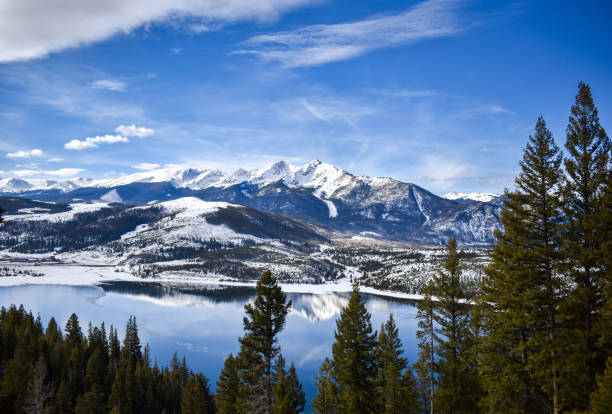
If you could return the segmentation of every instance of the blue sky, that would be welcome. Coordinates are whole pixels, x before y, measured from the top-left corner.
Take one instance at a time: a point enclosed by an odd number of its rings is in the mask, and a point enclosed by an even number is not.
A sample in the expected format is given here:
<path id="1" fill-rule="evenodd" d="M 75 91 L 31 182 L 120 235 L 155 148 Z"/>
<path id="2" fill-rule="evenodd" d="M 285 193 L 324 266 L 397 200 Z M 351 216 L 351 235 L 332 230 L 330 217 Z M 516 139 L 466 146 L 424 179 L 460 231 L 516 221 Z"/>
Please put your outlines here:
<path id="1" fill-rule="evenodd" d="M 509 2 L 433 0 L 419 1 L 271 0 L 171 0 L 109 0 L 103 3 L 94 0 L 32 1 L 0 6 L 0 177 L 18 176 L 24 178 L 114 177 L 158 166 L 190 166 L 225 170 L 260 167 L 282 159 L 297 165 L 316 158 L 357 174 L 387 176 L 415 183 L 439 194 L 448 191 L 500 191 L 511 185 L 526 141 L 539 115 L 543 115 L 561 147 L 564 143 L 569 110 L 581 79 L 591 85 L 603 126 L 612 129 L 612 32 L 608 25 L 612 12 L 605 2 Z"/>

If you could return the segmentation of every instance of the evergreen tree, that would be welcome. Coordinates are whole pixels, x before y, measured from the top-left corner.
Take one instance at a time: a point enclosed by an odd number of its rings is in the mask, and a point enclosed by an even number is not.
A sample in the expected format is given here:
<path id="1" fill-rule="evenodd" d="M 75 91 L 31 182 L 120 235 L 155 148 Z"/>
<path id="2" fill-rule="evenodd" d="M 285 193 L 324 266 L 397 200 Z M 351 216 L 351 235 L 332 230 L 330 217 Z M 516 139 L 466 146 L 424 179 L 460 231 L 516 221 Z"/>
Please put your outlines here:
<path id="1" fill-rule="evenodd" d="M 429 280 L 423 291 L 423 297 L 417 306 L 417 311 L 418 329 L 416 334 L 418 342 L 418 359 L 414 366 L 419 378 L 419 392 L 424 412 L 435 413 L 435 388 L 436 380 L 435 376 L 436 366 L 435 349 L 436 345 L 435 341 L 434 324 L 434 308 L 433 299 L 431 293 L 434 288 L 431 280 Z"/>
<path id="2" fill-rule="evenodd" d="M 504 410 L 528 412 L 538 409 L 559 412 L 559 352 L 557 320 L 563 291 L 562 280 L 555 271 L 561 261 L 559 255 L 561 230 L 560 197 L 562 179 L 560 151 L 541 116 L 536 123 L 535 134 L 529 137 L 521 163 L 521 171 L 516 180 L 516 191 L 507 192 L 501 219 L 505 232 L 497 234 L 498 240 L 494 247 L 491 264 L 481 285 L 480 310 L 485 335 L 481 339 L 481 371 L 487 395 L 484 402 L 490 411 Z M 515 393 L 522 389 L 522 397 Z M 544 397 L 542 390 L 549 396 Z"/>
<path id="3" fill-rule="evenodd" d="M 603 374 L 598 376 L 596 390 L 591 394 L 590 399 L 593 414 L 608 414 L 612 412 L 612 357 L 609 357 L 606 364 L 606 368 Z"/>
<path id="4" fill-rule="evenodd" d="M 211 414 L 215 412 L 211 397 L 210 396 L 206 379 L 202 376 L 191 373 L 185 384 L 181 401 L 181 414 Z"/>
<path id="5" fill-rule="evenodd" d="M 376 361 L 376 333 L 372 331 L 371 317 L 360 297 L 358 286 L 354 284 L 353 293 L 348 304 L 342 311 L 336 323 L 335 342 L 332 348 L 332 371 L 334 380 L 338 387 L 339 405 L 339 412 L 348 414 L 368 412 L 376 412 L 378 408 L 378 399 L 376 383 L 377 370 Z"/>
<path id="6" fill-rule="evenodd" d="M 464 301 L 469 298 L 462 286 L 460 278 L 461 272 L 456 240 L 452 237 L 447 244 L 447 256 L 442 265 L 443 270 L 433 277 L 430 289 L 432 294 L 437 300 L 433 302 L 434 336 L 436 344 L 435 351 L 438 358 L 437 364 L 438 384 L 436 391 L 437 403 L 437 411 L 443 413 L 478 413 L 477 403 L 480 398 L 479 386 L 473 348 L 474 344 L 470 329 L 470 306 Z"/>
<path id="7" fill-rule="evenodd" d="M 403 351 L 397 328 L 391 313 L 387 322 L 382 324 L 378 339 L 377 355 L 378 373 L 378 377 L 377 381 L 381 398 L 382 412 L 386 414 L 394 414 L 403 412 L 400 406 L 402 397 L 401 395 L 404 390 L 402 386 L 402 373 L 407 366 L 407 362 L 406 358 L 402 357 Z"/>
<path id="8" fill-rule="evenodd" d="M 38 360 L 34 368 L 28 387 L 28 394 L 24 406 L 24 411 L 29 414 L 45 414 L 51 412 L 53 408 L 49 404 L 52 396 L 47 375 L 46 363 L 42 356 Z"/>
<path id="9" fill-rule="evenodd" d="M 326 357 L 320 368 L 319 373 L 316 377 L 316 384 L 317 392 L 314 400 L 312 406 L 316 413 L 321 414 L 335 414 L 339 412 L 338 407 L 338 394 L 336 385 L 332 377 L 332 362 Z"/>
<path id="10" fill-rule="evenodd" d="M 565 362 L 571 375 L 560 377 L 564 395 L 568 397 L 564 406 L 568 410 L 587 410 L 589 405 L 589 396 L 594 389 L 596 376 L 603 368 L 607 351 L 597 345 L 600 339 L 604 293 L 603 259 L 600 247 L 607 240 L 602 239 L 603 232 L 599 231 L 599 221 L 603 190 L 608 176 L 610 153 L 610 142 L 599 122 L 598 111 L 594 104 L 590 87 L 581 81 L 575 103 L 572 107 L 567 132 L 566 148 L 569 155 L 565 160 L 567 179 L 563 194 L 564 204 L 564 212 L 567 221 L 564 250 L 569 260 L 565 269 L 575 286 L 571 293 L 564 311 L 570 331 L 566 337 L 568 350 Z"/>
<path id="11" fill-rule="evenodd" d="M 243 395 L 244 393 L 241 389 L 239 366 L 239 361 L 231 354 L 225 359 L 224 366 L 217 382 L 216 396 L 217 406 L 219 414 L 225 414 L 242 413 L 246 412 L 246 407 L 244 407 Z"/>
<path id="12" fill-rule="evenodd" d="M 274 400 L 273 405 L 273 414 L 294 414 L 303 412 L 305 402 L 305 394 L 302 390 L 302 386 L 299 382 L 293 362 L 289 371 L 285 371 L 285 360 L 280 354 L 275 365 L 276 375 L 276 382 L 273 389 Z"/>
<path id="13" fill-rule="evenodd" d="M 401 379 L 399 396 L 397 405 L 398 409 L 396 412 L 404 414 L 421 414 L 428 411 L 428 406 L 424 411 L 420 401 L 417 380 L 409 366 L 405 371 Z"/>
<path id="14" fill-rule="evenodd" d="M 291 301 L 287 302 L 286 298 L 270 271 L 266 271 L 256 285 L 257 295 L 254 303 L 245 305 L 246 315 L 243 320 L 244 336 L 240 339 L 241 349 L 238 358 L 241 365 L 241 379 L 244 383 L 246 389 L 249 393 L 249 399 L 252 403 L 251 411 L 271 414 L 273 397 L 272 390 L 274 381 L 272 366 L 274 359 L 280 351 L 278 344 L 278 335 L 285 325 L 286 316 L 291 306 Z"/>

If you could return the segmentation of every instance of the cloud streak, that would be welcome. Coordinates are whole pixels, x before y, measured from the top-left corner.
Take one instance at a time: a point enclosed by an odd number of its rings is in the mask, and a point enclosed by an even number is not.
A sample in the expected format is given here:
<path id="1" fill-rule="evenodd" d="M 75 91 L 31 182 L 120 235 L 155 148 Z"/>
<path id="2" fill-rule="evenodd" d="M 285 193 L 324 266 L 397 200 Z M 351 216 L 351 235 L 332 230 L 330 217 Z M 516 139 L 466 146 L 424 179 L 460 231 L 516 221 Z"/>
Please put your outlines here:
<path id="1" fill-rule="evenodd" d="M 129 125 L 119 125 L 114 131 L 124 136 L 134 136 L 142 138 L 153 135 L 155 130 L 149 128 L 143 127 L 138 127 L 133 124 Z"/>
<path id="2" fill-rule="evenodd" d="M 105 143 L 106 144 L 120 143 L 125 143 L 129 142 L 129 139 L 120 135 L 103 135 L 105 136 L 88 137 L 84 140 L 73 139 L 64 145 L 64 148 L 68 150 L 78 150 L 78 151 L 90 148 L 97 148 L 99 144 Z"/>
<path id="3" fill-rule="evenodd" d="M 39 149 L 33 149 L 29 151 L 24 151 L 22 150 L 5 154 L 10 158 L 23 158 L 38 157 L 42 157 L 43 155 L 43 151 Z"/>
<path id="4" fill-rule="evenodd" d="M 153 170 L 160 167 L 160 164 L 154 163 L 138 163 L 140 164 L 132 165 L 132 168 L 143 171 L 148 171 Z"/>
<path id="5" fill-rule="evenodd" d="M 61 168 L 56 170 L 39 170 L 27 169 L 15 170 L 11 171 L 12 174 L 19 177 L 45 176 L 60 177 L 72 177 L 86 170 L 85 169 L 77 168 Z"/>
<path id="6" fill-rule="evenodd" d="M 225 23 L 248 20 L 270 21 L 276 19 L 285 12 L 314 2 L 317 0 L 227 0 L 223 1 L 201 0 L 149 0 L 144 8 L 141 0 L 105 0 L 102 8 L 98 0 L 66 0 L 59 2 L 44 0 L 2 2 L 0 8 L 0 62 L 22 61 L 42 57 L 50 53 L 104 40 L 118 33 L 127 33 L 147 23 L 157 23 L 173 19 L 178 21 L 186 17 L 206 23 L 211 21 Z"/>
<path id="7" fill-rule="evenodd" d="M 427 0 L 398 15 L 371 17 L 360 21 L 328 25 L 313 25 L 294 30 L 255 36 L 245 41 L 242 49 L 232 52 L 236 54 L 251 54 L 263 60 L 277 62 L 282 66 L 288 68 L 308 66 L 315 66 L 356 57 L 377 49 L 400 46 L 428 39 L 450 36 L 458 33 L 465 29 L 456 12 L 460 2 L 456 0 Z"/>
<path id="8" fill-rule="evenodd" d="M 92 88 L 97 89 L 102 89 L 119 92 L 123 92 L 127 91 L 127 84 L 121 81 L 110 79 L 100 79 L 102 80 L 97 80 L 91 83 Z"/>

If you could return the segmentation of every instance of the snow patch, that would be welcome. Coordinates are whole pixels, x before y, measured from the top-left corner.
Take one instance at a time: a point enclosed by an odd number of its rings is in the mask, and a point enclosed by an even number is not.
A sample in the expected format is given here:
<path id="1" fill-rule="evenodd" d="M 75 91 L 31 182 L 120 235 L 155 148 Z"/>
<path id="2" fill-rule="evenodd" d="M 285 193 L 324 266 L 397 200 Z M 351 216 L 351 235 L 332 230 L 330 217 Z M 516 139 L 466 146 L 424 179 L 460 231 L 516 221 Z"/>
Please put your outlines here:
<path id="1" fill-rule="evenodd" d="M 123 201 L 116 189 L 114 189 L 101 196 L 100 199 L 109 203 L 114 202 L 121 202 Z"/>

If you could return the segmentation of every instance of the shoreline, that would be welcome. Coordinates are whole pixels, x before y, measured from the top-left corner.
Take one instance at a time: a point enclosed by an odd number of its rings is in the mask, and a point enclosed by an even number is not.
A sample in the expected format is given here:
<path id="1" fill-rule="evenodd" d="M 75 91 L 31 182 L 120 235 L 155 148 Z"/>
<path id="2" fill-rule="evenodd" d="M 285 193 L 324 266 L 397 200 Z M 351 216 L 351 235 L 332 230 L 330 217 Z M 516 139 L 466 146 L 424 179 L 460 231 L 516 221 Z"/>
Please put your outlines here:
<path id="1" fill-rule="evenodd" d="M 256 287 L 256 281 L 249 281 L 233 280 L 227 276 L 219 277 L 200 277 L 177 274 L 152 278 L 140 278 L 126 272 L 115 270 L 115 266 L 111 264 L 58 263 L 23 261 L 13 262 L 5 259 L 0 261 L 0 268 L 7 267 L 39 273 L 44 273 L 44 276 L 19 275 L 15 276 L 0 277 L 0 287 L 39 285 L 95 286 L 103 282 L 121 281 L 147 283 L 159 283 L 163 285 L 182 284 L 197 286 L 213 285 L 220 286 L 241 286 Z M 279 283 L 284 293 L 301 293 L 321 295 L 335 293 L 344 293 L 352 291 L 352 285 L 348 277 L 336 281 L 319 284 L 295 283 Z M 381 290 L 360 285 L 360 291 L 364 293 L 391 298 L 410 300 L 421 300 L 423 295 Z"/>

